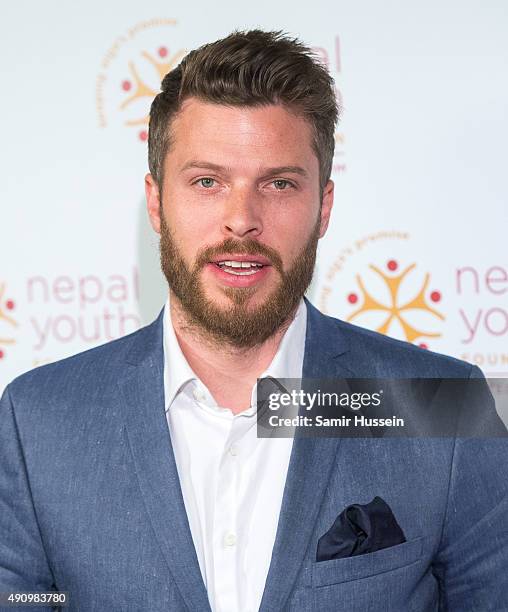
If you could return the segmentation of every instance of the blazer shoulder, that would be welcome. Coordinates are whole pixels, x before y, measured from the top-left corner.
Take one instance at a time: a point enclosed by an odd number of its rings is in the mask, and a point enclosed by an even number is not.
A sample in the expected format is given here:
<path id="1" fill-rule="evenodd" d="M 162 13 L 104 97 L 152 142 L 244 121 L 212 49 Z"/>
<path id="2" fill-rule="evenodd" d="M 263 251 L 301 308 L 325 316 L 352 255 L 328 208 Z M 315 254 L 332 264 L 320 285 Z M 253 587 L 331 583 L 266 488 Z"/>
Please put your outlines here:
<path id="1" fill-rule="evenodd" d="M 112 382 L 116 382 L 121 371 L 128 367 L 131 356 L 136 357 L 137 347 L 144 347 L 148 350 L 153 344 L 158 331 L 162 332 L 162 326 L 157 326 L 162 322 L 160 316 L 155 321 L 127 335 L 98 346 L 50 363 L 39 366 L 16 377 L 8 386 L 11 397 L 21 397 L 25 399 L 37 397 L 61 397 L 69 392 L 75 395 L 84 395 L 103 392 Z"/>
<path id="2" fill-rule="evenodd" d="M 429 377 L 467 378 L 482 375 L 480 369 L 460 359 L 419 347 L 406 341 L 398 340 L 377 332 L 363 328 L 336 318 L 327 316 L 328 323 L 336 328 L 349 347 L 351 362 L 359 364 L 362 370 L 375 370 L 375 375 L 399 377 Z"/>

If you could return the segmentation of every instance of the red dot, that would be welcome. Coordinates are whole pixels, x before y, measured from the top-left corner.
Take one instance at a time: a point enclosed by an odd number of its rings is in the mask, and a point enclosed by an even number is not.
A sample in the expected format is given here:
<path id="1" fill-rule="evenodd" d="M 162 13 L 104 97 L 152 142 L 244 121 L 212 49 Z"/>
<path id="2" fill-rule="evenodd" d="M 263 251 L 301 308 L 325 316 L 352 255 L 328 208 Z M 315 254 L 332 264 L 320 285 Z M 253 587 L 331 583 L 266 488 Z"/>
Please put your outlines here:
<path id="1" fill-rule="evenodd" d="M 125 79 L 122 83 L 122 88 L 124 91 L 128 91 L 130 90 L 132 86 L 130 81 L 126 80 Z"/>
<path id="2" fill-rule="evenodd" d="M 358 299 L 358 297 L 355 293 L 351 293 L 348 295 L 348 299 L 349 303 L 353 304 L 357 303 Z"/>
<path id="3" fill-rule="evenodd" d="M 0 358 L 1 360 L 4 356 L 4 353 L 1 349 L 0 351 Z"/>
<path id="4" fill-rule="evenodd" d="M 9 299 L 9 300 L 6 301 L 6 308 L 10 310 L 14 309 L 15 305 L 14 301 Z"/>
<path id="5" fill-rule="evenodd" d="M 419 347 L 423 349 L 428 349 L 428 345 L 427 344 L 422 342 L 422 343 L 419 344 Z"/>
<path id="6" fill-rule="evenodd" d="M 146 130 L 142 130 L 139 134 L 139 137 L 142 142 L 146 141 L 148 137 L 148 134 Z"/>
<path id="7" fill-rule="evenodd" d="M 397 270 L 398 266 L 398 265 L 397 261 L 393 260 L 389 260 L 391 261 L 388 261 L 387 266 L 390 271 L 394 271 Z"/>
<path id="8" fill-rule="evenodd" d="M 159 56 L 162 58 L 166 57 L 168 53 L 168 51 L 166 47 L 163 46 L 159 48 L 158 51 Z"/>
<path id="9" fill-rule="evenodd" d="M 430 296 L 431 300 L 434 302 L 439 302 L 441 299 L 441 295 L 439 291 L 433 291 Z"/>

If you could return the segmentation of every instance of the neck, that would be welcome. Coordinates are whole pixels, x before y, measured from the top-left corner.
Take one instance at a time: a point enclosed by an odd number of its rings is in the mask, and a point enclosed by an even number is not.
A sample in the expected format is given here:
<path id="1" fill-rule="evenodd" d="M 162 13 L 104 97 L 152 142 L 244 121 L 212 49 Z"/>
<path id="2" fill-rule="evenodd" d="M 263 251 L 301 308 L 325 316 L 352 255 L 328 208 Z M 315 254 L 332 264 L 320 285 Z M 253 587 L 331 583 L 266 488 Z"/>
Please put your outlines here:
<path id="1" fill-rule="evenodd" d="M 256 380 L 270 365 L 279 347 L 281 341 L 296 313 L 296 308 L 281 327 L 263 343 L 250 348 L 241 348 L 224 343 L 219 343 L 204 330 L 190 324 L 186 313 L 177 297 L 171 291 L 170 306 L 171 320 L 182 352 L 194 372 L 208 389 L 219 406 L 230 409 L 235 415 L 250 407 L 251 393 Z"/>

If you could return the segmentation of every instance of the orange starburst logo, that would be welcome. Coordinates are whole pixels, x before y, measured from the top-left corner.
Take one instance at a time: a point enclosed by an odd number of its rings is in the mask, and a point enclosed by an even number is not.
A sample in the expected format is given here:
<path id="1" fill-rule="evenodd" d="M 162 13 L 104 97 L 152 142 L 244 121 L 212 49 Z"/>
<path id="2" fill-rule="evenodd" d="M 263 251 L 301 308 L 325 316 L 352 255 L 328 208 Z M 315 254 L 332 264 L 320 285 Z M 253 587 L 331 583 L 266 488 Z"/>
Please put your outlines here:
<path id="1" fill-rule="evenodd" d="M 126 94 L 125 99 L 120 103 L 119 108 L 122 112 L 138 100 L 144 99 L 150 103 L 159 91 L 153 89 L 141 75 L 140 71 L 134 62 L 130 60 L 129 65 L 130 78 L 125 79 L 121 84 L 122 89 Z M 157 50 L 157 58 L 146 51 L 141 52 L 142 57 L 146 60 L 156 69 L 160 82 L 166 74 L 176 66 L 186 53 L 183 49 L 171 55 L 167 47 L 162 46 Z M 125 125 L 132 127 L 141 126 L 147 126 L 149 118 L 148 112 L 141 117 L 136 119 L 129 119 L 125 121 Z M 146 141 L 148 134 L 144 128 L 137 134 L 142 141 Z"/>
<path id="2" fill-rule="evenodd" d="M 381 324 L 375 330 L 384 334 L 389 334 L 391 327 L 395 322 L 399 323 L 407 342 L 413 342 L 419 338 L 435 338 L 440 337 L 441 333 L 419 329 L 408 321 L 407 316 L 410 311 L 424 311 L 441 320 L 446 318 L 428 302 L 438 303 L 441 299 L 441 292 L 434 290 L 429 292 L 430 274 L 426 273 L 422 283 L 413 298 L 403 301 L 400 297 L 402 283 L 416 268 L 415 262 L 398 273 L 399 264 L 395 260 L 389 260 L 386 265 L 388 272 L 384 272 L 378 267 L 372 264 L 368 267 L 380 277 L 388 289 L 389 303 L 384 303 L 376 298 L 366 287 L 364 281 L 360 275 L 356 275 L 356 279 L 360 292 L 360 296 L 354 291 L 347 296 L 350 304 L 361 304 L 346 319 L 351 322 L 363 313 L 370 311 L 380 311 L 386 314 Z M 420 345 L 423 349 L 428 347 L 422 341 Z"/>
<path id="3" fill-rule="evenodd" d="M 4 298 L 5 288 L 5 283 L 0 283 L 0 321 L 3 330 L 3 323 L 6 323 L 10 327 L 17 327 L 17 322 L 6 312 L 14 310 L 15 304 L 13 300 Z M 15 344 L 15 339 L 10 336 L 4 336 L 2 331 L 0 338 L 0 360 L 5 356 L 4 347 L 6 345 Z"/>

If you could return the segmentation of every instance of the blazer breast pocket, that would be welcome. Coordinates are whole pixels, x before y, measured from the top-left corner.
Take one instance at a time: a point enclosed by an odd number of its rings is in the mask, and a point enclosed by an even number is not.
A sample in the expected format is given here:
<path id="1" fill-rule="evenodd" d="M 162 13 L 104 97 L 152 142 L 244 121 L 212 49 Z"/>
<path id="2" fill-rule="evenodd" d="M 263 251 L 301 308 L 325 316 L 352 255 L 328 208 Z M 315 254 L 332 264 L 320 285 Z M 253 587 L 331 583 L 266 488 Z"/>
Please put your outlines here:
<path id="1" fill-rule="evenodd" d="M 373 576 L 396 570 L 412 564 L 421 558 L 423 547 L 423 538 L 420 537 L 395 546 L 362 555 L 313 563 L 311 569 L 312 586 L 324 586 L 356 580 Z"/>

